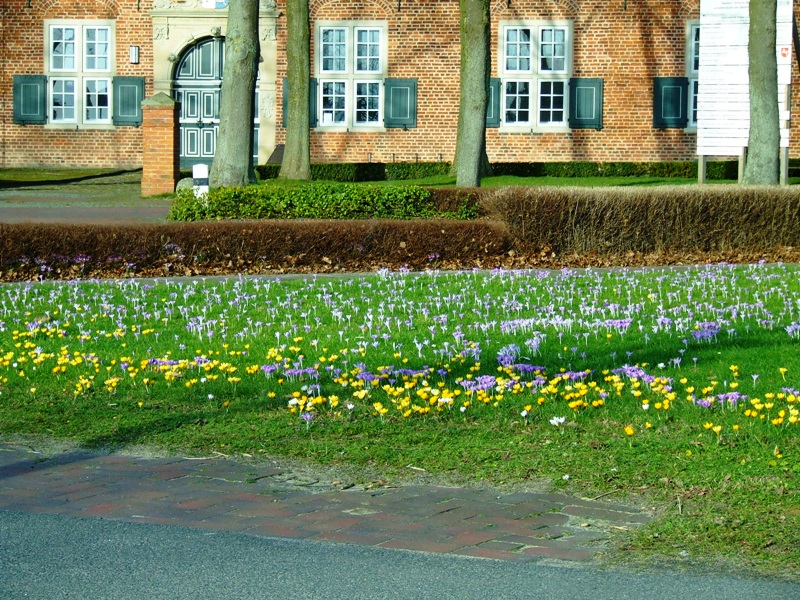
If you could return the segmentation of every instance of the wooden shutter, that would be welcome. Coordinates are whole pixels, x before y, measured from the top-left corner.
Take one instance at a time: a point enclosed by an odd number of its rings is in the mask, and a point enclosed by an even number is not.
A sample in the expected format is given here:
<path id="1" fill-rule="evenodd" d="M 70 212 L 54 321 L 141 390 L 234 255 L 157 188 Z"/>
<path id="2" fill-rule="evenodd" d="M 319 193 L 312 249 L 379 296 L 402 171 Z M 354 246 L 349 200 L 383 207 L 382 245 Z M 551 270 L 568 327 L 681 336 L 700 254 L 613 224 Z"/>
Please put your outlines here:
<path id="1" fill-rule="evenodd" d="M 35 124 L 45 124 L 47 119 L 47 77 L 42 75 L 14 75 L 13 80 L 13 122 L 20 125 Z"/>
<path id="2" fill-rule="evenodd" d="M 112 79 L 113 97 L 113 110 L 112 121 L 115 126 L 140 126 L 142 122 L 142 114 L 141 103 L 144 99 L 145 81 L 143 77 L 129 77 L 117 76 Z"/>
<path id="3" fill-rule="evenodd" d="M 653 127 L 658 128 L 685 128 L 688 123 L 688 77 L 656 77 L 654 81 L 653 116 Z"/>
<path id="4" fill-rule="evenodd" d="M 316 78 L 310 78 L 309 89 L 309 127 L 317 127 L 317 112 L 317 87 L 318 83 Z M 283 78 L 282 101 L 282 125 L 285 129 L 287 124 L 288 102 L 288 78 Z"/>
<path id="5" fill-rule="evenodd" d="M 495 128 L 499 127 L 501 122 L 500 115 L 501 80 L 502 79 L 497 78 L 491 78 L 490 80 L 488 101 L 486 121 L 486 128 Z"/>
<path id="6" fill-rule="evenodd" d="M 386 79 L 384 94 L 384 127 L 389 128 L 398 128 L 407 129 L 416 127 L 417 115 L 417 79 Z"/>
<path id="7" fill-rule="evenodd" d="M 569 84 L 570 91 L 569 104 L 569 127 L 573 129 L 602 129 L 603 125 L 602 119 L 603 103 L 603 80 L 598 78 L 571 78 Z"/>
<path id="8" fill-rule="evenodd" d="M 309 87 L 309 126 L 313 128 L 318 126 L 318 82 L 316 78 L 310 78 Z"/>

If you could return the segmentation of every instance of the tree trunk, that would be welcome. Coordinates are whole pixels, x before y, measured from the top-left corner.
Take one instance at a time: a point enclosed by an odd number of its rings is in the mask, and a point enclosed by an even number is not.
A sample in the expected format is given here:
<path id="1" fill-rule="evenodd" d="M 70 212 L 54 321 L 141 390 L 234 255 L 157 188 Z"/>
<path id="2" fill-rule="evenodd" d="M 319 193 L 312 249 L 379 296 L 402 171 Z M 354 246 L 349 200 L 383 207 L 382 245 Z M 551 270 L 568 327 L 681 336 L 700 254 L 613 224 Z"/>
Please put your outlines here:
<path id="1" fill-rule="evenodd" d="M 777 0 L 750 0 L 749 10 L 750 16 L 748 53 L 749 51 L 749 77 L 750 123 L 747 160 L 743 180 L 744 184 L 777 185 L 779 174 L 780 132 L 778 102 L 776 43 L 776 22 Z"/>
<path id="2" fill-rule="evenodd" d="M 481 174 L 488 163 L 486 156 L 485 135 L 489 88 L 490 60 L 490 11 L 489 0 L 460 0 L 461 55 L 460 76 L 460 94 L 459 115 L 455 157 L 451 172 L 456 175 L 456 186 L 461 187 L 479 187 Z"/>
<path id="3" fill-rule="evenodd" d="M 230 0 L 225 49 L 225 63 L 220 98 L 220 121 L 215 153 L 209 175 L 209 186 L 213 188 L 237 186 L 243 186 L 255 180 L 253 165 L 254 96 L 260 50 L 258 36 L 259 0 Z"/>
<path id="4" fill-rule="evenodd" d="M 286 139 L 282 163 L 279 177 L 283 179 L 302 180 L 311 180 L 310 157 L 309 99 L 310 87 L 310 45 L 309 0 L 287 0 L 286 10 L 287 16 L 287 74 L 288 96 L 286 111 Z"/>

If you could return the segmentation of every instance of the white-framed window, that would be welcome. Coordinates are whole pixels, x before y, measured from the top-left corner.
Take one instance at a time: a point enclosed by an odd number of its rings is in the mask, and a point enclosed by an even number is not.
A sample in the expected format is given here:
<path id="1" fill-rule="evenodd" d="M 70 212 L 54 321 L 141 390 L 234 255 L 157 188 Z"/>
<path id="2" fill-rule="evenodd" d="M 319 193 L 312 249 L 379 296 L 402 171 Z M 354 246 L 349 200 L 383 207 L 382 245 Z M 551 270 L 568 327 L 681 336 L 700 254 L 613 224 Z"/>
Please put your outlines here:
<path id="1" fill-rule="evenodd" d="M 698 92 L 699 86 L 698 78 L 699 74 L 700 56 L 700 25 L 696 22 L 690 22 L 688 29 L 687 60 L 687 76 L 689 80 L 688 106 L 688 127 L 697 127 Z"/>
<path id="2" fill-rule="evenodd" d="M 76 107 L 77 105 L 75 83 L 75 79 L 51 78 L 50 97 L 50 117 L 53 122 L 61 122 L 68 123 L 76 121 Z"/>
<path id="3" fill-rule="evenodd" d="M 320 80 L 321 104 L 321 125 L 342 125 L 346 124 L 347 110 L 347 80 Z"/>
<path id="4" fill-rule="evenodd" d="M 355 55 L 355 73 L 382 73 L 381 59 L 382 57 L 381 44 L 381 29 L 377 28 L 369 28 L 357 27 L 355 30 L 356 46 Z"/>
<path id="5" fill-rule="evenodd" d="M 375 81 L 355 81 L 355 125 L 376 125 L 380 122 L 381 112 L 382 86 L 381 82 Z"/>
<path id="6" fill-rule="evenodd" d="M 568 84 L 572 69 L 572 22 L 505 21 L 500 23 L 499 45 L 501 89 L 501 127 L 548 131 L 568 128 Z"/>
<path id="7" fill-rule="evenodd" d="M 110 101 L 111 91 L 110 80 L 106 78 L 100 79 L 87 79 L 84 80 L 85 90 L 84 101 L 85 99 L 84 121 L 88 123 L 109 123 L 111 118 L 110 109 Z"/>
<path id="8" fill-rule="evenodd" d="M 88 26 L 84 28 L 84 43 L 83 47 L 84 63 L 84 70 L 88 72 L 109 72 L 111 63 L 110 58 L 110 27 L 90 27 Z"/>
<path id="9" fill-rule="evenodd" d="M 316 23 L 315 72 L 320 81 L 317 88 L 319 112 L 318 128 L 338 129 L 383 127 L 383 99 L 388 47 L 387 38 L 387 27 L 385 22 L 336 21 Z"/>
<path id="10" fill-rule="evenodd" d="M 541 27 L 539 31 L 540 35 L 539 40 L 539 73 L 566 73 L 568 64 L 567 47 L 567 27 Z"/>
<path id="11" fill-rule="evenodd" d="M 114 66 L 114 22 L 97 20 L 73 21 L 47 20 L 44 25 L 47 48 L 45 55 L 45 73 L 48 77 L 47 104 L 47 120 L 52 125 L 111 125 L 112 81 Z"/>
<path id="12" fill-rule="evenodd" d="M 505 43 L 504 47 L 505 55 L 505 71 L 509 73 L 530 73 L 532 66 L 532 54 L 533 42 L 531 36 L 533 30 L 529 27 L 516 27 L 510 26 L 505 28 Z"/>
<path id="13" fill-rule="evenodd" d="M 528 80 L 507 80 L 505 83 L 505 121 L 510 125 L 527 125 L 531 123 L 531 82 Z"/>
<path id="14" fill-rule="evenodd" d="M 347 38 L 348 32 L 347 28 L 339 27 L 328 27 L 321 28 L 320 35 L 321 61 L 321 73 L 347 73 Z"/>
<path id="15" fill-rule="evenodd" d="M 567 118 L 567 108 L 565 103 L 567 88 L 567 82 L 563 80 L 539 80 L 539 103 L 538 120 L 541 125 L 560 124 L 566 123 Z"/>

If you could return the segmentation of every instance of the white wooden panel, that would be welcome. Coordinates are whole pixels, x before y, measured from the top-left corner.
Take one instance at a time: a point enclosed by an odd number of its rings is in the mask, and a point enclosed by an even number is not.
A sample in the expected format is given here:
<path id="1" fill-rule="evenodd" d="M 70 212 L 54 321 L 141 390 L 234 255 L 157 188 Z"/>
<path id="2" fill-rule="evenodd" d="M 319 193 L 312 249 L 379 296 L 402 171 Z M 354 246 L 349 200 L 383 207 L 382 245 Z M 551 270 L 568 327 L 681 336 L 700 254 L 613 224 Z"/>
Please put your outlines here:
<path id="1" fill-rule="evenodd" d="M 183 128 L 182 130 L 185 134 L 184 156 L 191 157 L 196 157 L 200 155 L 199 140 L 199 130 L 196 128 Z"/>
<path id="2" fill-rule="evenodd" d="M 749 0 L 701 0 L 700 11 L 700 22 L 701 32 L 699 81 L 697 107 L 697 155 L 738 155 L 747 142 L 749 133 L 749 86 L 747 45 L 749 36 Z M 792 38 L 792 0 L 779 0 L 776 15 L 778 26 L 776 49 L 778 64 L 779 106 L 786 107 L 785 86 L 791 84 Z M 788 129 L 782 132 L 782 146 L 788 143 Z M 785 121 L 786 113 L 785 109 L 780 116 Z"/>

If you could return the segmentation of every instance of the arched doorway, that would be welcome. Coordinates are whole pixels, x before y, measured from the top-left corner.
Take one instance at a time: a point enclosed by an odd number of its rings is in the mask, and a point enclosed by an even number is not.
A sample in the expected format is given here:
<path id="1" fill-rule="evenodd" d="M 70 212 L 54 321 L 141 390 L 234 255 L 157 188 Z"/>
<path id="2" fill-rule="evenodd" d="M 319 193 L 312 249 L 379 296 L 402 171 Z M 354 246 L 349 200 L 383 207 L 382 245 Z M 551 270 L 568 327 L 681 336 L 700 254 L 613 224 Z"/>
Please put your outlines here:
<path id="1" fill-rule="evenodd" d="M 214 155 L 219 124 L 220 93 L 224 63 L 224 37 L 214 37 L 201 40 L 185 49 L 176 65 L 173 87 L 175 99 L 180 102 L 180 163 L 182 168 L 189 168 L 194 164 L 211 164 Z M 254 156 L 257 160 L 258 138 L 258 110 L 256 110 L 254 125 Z M 258 89 L 256 89 L 255 107 L 258 107 Z"/>

